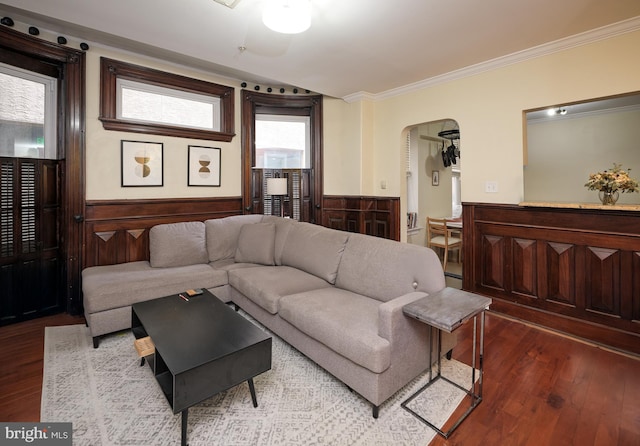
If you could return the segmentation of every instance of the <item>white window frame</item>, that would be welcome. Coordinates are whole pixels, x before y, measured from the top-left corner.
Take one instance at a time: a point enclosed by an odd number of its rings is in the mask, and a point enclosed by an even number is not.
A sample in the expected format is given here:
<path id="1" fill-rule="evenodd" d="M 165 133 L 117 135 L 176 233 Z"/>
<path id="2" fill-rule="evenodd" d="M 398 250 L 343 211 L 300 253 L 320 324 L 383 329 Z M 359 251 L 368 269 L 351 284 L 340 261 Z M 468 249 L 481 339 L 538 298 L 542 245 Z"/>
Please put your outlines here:
<path id="1" fill-rule="evenodd" d="M 220 131 L 221 111 L 221 102 L 219 97 L 183 91 L 131 80 L 118 78 L 116 81 L 116 116 L 118 120 L 133 121 L 140 121 L 164 125 L 171 125 L 188 128 L 200 129 L 218 132 Z M 128 118 L 123 116 L 122 107 L 122 93 L 123 89 L 129 89 L 169 97 L 193 101 L 211 105 L 212 109 L 212 121 L 210 126 L 191 126 L 180 123 L 161 121 Z"/>
<path id="2" fill-rule="evenodd" d="M 44 147 L 44 159 L 58 159 L 57 128 L 57 103 L 58 79 L 35 72 L 2 63 L 0 63 L 0 71 L 4 74 L 38 83 L 43 84 L 45 88 Z"/>

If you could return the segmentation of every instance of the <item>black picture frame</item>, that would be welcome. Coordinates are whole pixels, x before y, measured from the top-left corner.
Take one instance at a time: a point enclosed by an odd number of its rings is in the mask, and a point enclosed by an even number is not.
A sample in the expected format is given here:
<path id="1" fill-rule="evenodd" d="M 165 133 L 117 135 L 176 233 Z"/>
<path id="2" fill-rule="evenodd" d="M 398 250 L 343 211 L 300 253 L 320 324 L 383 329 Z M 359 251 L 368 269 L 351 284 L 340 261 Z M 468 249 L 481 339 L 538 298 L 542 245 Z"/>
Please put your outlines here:
<path id="1" fill-rule="evenodd" d="M 198 187 L 220 187 L 221 183 L 221 148 L 210 147 L 194 145 L 188 145 L 187 175 L 187 185 Z"/>

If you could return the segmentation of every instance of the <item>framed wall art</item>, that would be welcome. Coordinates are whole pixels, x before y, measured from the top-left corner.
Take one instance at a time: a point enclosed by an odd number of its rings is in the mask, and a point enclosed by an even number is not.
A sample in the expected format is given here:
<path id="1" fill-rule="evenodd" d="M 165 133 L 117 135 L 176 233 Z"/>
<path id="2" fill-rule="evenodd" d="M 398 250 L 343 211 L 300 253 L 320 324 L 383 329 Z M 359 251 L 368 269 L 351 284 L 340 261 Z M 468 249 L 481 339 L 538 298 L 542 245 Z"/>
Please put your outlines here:
<path id="1" fill-rule="evenodd" d="M 439 186 L 439 171 L 437 170 L 433 170 L 432 173 L 432 186 Z"/>
<path id="2" fill-rule="evenodd" d="M 163 186 L 163 143 L 121 140 L 121 187 L 159 187 Z"/>
<path id="3" fill-rule="evenodd" d="M 189 145 L 188 150 L 188 186 L 202 186 L 219 187 L 221 183 L 221 149 L 217 148 Z"/>

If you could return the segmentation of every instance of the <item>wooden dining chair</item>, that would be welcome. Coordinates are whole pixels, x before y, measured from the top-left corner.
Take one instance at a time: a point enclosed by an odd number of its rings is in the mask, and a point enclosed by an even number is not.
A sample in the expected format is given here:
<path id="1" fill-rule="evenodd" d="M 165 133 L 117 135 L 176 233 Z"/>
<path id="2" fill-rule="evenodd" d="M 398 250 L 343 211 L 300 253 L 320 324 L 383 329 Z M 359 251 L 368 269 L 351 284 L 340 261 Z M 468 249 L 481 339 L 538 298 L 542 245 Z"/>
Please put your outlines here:
<path id="1" fill-rule="evenodd" d="M 447 220 L 443 218 L 433 218 L 427 217 L 427 247 L 432 248 L 442 248 L 444 252 L 443 257 L 443 269 L 446 270 L 448 259 L 448 254 L 449 250 L 457 249 L 461 251 L 462 245 L 462 241 L 461 237 L 456 237 L 452 235 L 452 231 L 447 226 Z M 458 259 L 460 259 L 460 252 L 458 255 Z"/>

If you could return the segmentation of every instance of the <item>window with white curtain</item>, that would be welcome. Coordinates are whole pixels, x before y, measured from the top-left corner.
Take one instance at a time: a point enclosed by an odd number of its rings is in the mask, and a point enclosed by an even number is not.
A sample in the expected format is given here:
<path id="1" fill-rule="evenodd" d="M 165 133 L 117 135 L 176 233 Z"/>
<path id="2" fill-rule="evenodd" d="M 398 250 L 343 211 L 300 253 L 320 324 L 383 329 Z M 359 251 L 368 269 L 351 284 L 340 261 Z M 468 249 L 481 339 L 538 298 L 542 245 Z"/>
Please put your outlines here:
<path id="1" fill-rule="evenodd" d="M 452 173 L 452 217 L 457 218 L 461 217 L 462 213 L 461 196 L 461 185 L 460 170 L 453 170 Z"/>
<path id="2" fill-rule="evenodd" d="M 407 132 L 405 151 L 406 178 L 407 192 L 407 225 L 408 229 L 413 229 L 419 226 L 418 218 L 419 198 L 418 151 L 418 128 L 416 127 Z"/>

